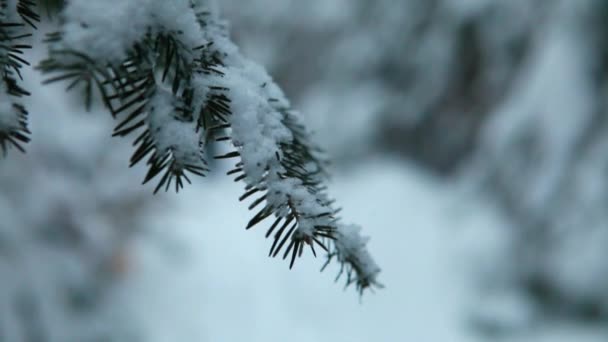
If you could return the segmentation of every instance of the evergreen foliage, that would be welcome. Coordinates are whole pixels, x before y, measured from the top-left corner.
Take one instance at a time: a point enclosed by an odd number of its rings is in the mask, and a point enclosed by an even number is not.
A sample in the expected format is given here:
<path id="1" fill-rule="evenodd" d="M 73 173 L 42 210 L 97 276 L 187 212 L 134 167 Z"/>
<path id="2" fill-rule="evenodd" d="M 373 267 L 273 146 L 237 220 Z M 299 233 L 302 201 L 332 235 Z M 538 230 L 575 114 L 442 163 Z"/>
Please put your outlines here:
<path id="1" fill-rule="evenodd" d="M 24 153 L 23 144 L 29 142 L 29 136 L 30 132 L 27 127 L 27 110 L 18 102 L 20 97 L 26 96 L 30 93 L 20 86 L 19 82 L 22 78 L 20 69 L 29 64 L 23 57 L 24 51 L 32 47 L 26 41 L 31 35 L 29 29 L 36 28 L 35 23 L 39 21 L 40 17 L 34 10 L 35 2 L 31 0 L 20 0 L 13 4 L 10 0 L 0 0 L 0 69 L 2 81 L 0 88 L 0 111 L 4 112 L 0 117 L 0 149 L 5 156 L 8 148 L 13 147 Z"/>
<path id="2" fill-rule="evenodd" d="M 307 245 L 316 257 L 315 245 L 327 252 L 327 263 L 336 258 L 342 266 L 339 275 L 347 273 L 347 285 L 354 283 L 360 293 L 372 286 L 382 286 L 375 280 L 380 270 L 366 250 L 367 238 L 359 236 L 359 228 L 340 224 L 333 202 L 326 193 L 324 163 L 321 151 L 313 142 L 310 134 L 281 91 L 264 70 L 243 57 L 228 37 L 227 26 L 207 2 L 182 0 L 171 1 L 139 0 L 130 2 L 110 1 L 99 3 L 82 0 L 74 0 L 61 4 L 55 4 L 47 8 L 59 8 L 60 31 L 47 35 L 48 55 L 37 67 L 48 76 L 46 83 L 67 82 L 66 90 L 80 91 L 87 109 L 98 96 L 117 121 L 113 135 L 119 137 L 132 136 L 134 148 L 130 166 L 143 162 L 149 167 L 142 183 L 156 181 L 155 193 L 162 189 L 180 191 L 191 175 L 204 176 L 209 170 L 204 146 L 218 142 L 229 142 L 231 151 L 213 158 L 234 160 L 234 168 L 227 173 L 245 184 L 244 194 L 238 200 L 253 199 L 248 209 L 256 211 L 246 228 L 251 228 L 271 217 L 273 221 L 265 235 L 274 239 L 268 256 L 290 258 L 290 269 Z M 20 43 L 20 39 L 27 37 L 21 30 L 39 20 L 31 1 L 17 1 L 17 10 L 23 23 L 2 22 L 2 35 L 7 57 L 2 60 L 7 93 L 14 98 L 29 94 L 17 85 L 15 78 L 26 61 L 19 56 L 27 46 Z M 22 151 L 20 143 L 29 141 L 25 108 L 14 104 L 19 113 L 17 125 L 5 126 L 0 115 L 0 141 L 4 150 L 5 140 Z M 112 18 L 113 12 L 121 17 Z"/>

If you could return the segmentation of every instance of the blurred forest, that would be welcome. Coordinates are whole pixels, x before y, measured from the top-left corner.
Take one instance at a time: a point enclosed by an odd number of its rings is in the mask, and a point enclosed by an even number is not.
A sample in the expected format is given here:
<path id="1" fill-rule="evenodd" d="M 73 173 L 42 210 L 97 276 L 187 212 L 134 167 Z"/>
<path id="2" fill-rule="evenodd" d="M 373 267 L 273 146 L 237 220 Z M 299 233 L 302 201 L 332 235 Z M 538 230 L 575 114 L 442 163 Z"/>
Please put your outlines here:
<path id="1" fill-rule="evenodd" d="M 420 174 L 452 192 L 456 202 L 474 197 L 497 211 L 500 224 L 478 227 L 464 249 L 456 253 L 472 266 L 466 275 L 475 295 L 459 312 L 469 334 L 480 338 L 520 336 L 550 324 L 583 327 L 582 334 L 567 335 L 562 341 L 581 341 L 588 327 L 604 327 L 608 321 L 608 27 L 608 1 L 602 0 L 250 0 L 221 0 L 220 6 L 243 53 L 266 67 L 305 117 L 330 155 L 336 173 L 347 178 L 344 188 L 357 188 L 361 183 L 348 181 L 348 171 L 389 159 L 403 175 Z M 160 206 L 168 213 L 181 195 L 152 197 L 150 189 L 139 186 L 141 170 L 127 170 L 129 143 L 110 139 L 111 119 L 100 107 L 86 114 L 77 100 L 63 94 L 62 87 L 38 88 L 42 76 L 32 71 L 27 82 L 34 95 L 30 98 L 34 139 L 25 155 L 11 153 L 0 162 L 0 341 L 131 341 L 145 335 L 144 341 L 171 341 L 169 337 L 131 331 L 154 325 L 154 319 L 133 319 L 129 314 L 149 315 L 145 305 L 139 310 L 124 309 L 141 304 L 119 285 L 129 272 L 133 241 L 150 233 L 151 212 Z M 213 194 L 222 197 L 225 190 L 208 190 L 219 178 L 212 178 L 188 195 L 190 199 Z M 395 216 L 393 224 L 407 237 L 408 226 L 426 219 L 409 220 Z M 448 217 L 440 233 L 450 237 L 461 233 L 460 227 L 450 227 Z M 402 263 L 398 250 L 378 244 L 373 246 Z M 608 331 L 593 332 L 596 341 L 606 340 Z M 368 230 L 372 238 L 388 227 L 378 226 Z M 431 193 L 429 203 L 440 202 L 439 191 Z M 189 305 L 185 295 L 171 305 Z M 35 61 L 46 52 L 41 48 L 33 51 Z M 388 289 L 370 297 L 395 294 Z M 487 207 L 473 208 L 479 217 Z M 538 336 L 516 341 L 542 341 Z M 388 266 L 393 274 L 406 271 Z M 452 282 L 451 277 L 433 281 Z M 384 207 L 382 197 L 374 199 Z"/>
<path id="2" fill-rule="evenodd" d="M 499 264 L 491 265 L 479 275 L 486 292 L 516 291 L 542 315 L 566 320 L 605 321 L 608 317 L 608 267 L 606 247 L 608 240 L 608 92 L 608 2 L 601 0 L 525 0 L 503 1 L 499 0 L 315 1 L 310 2 L 259 0 L 244 5 L 237 1 L 226 1 L 225 9 L 233 24 L 233 33 L 246 52 L 262 61 L 312 122 L 337 161 L 353 168 L 364 156 L 386 154 L 408 160 L 425 170 L 449 181 L 467 182 L 496 204 L 510 224 L 508 233 L 500 233 L 508 246 Z M 481 329 L 500 329 L 500 318 L 481 316 Z"/>

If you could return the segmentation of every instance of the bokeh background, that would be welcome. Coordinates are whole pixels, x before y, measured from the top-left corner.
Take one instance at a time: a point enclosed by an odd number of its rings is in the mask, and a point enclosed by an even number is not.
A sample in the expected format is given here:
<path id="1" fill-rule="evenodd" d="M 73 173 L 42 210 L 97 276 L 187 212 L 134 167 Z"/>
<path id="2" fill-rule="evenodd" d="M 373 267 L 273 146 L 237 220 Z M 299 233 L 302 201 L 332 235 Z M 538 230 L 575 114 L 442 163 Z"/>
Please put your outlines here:
<path id="1" fill-rule="evenodd" d="M 76 94 L 66 95 L 62 85 L 41 86 L 42 76 L 33 70 L 26 74 L 33 139 L 25 156 L 14 152 L 0 161 L 0 341 L 347 341 L 604 341 L 608 340 L 608 4 L 605 0 L 225 0 L 219 2 L 242 52 L 266 67 L 304 116 L 333 161 L 330 190 L 343 208 L 344 220 L 361 224 L 371 238 L 369 249 L 383 270 L 380 279 L 387 287 L 359 298 L 355 291 L 333 281 L 337 268 L 318 273 L 323 260 L 308 256 L 290 272 L 286 264 L 266 257 L 268 244 L 261 231 L 244 231 L 249 213 L 237 200 L 242 186 L 223 176 L 226 166 L 218 162 L 213 173 L 178 194 L 152 195 L 153 186 L 139 186 L 144 170 L 127 168 L 130 142 L 110 138 L 112 119 L 99 105 L 87 114 Z M 43 47 L 31 52 L 34 63 L 45 55 Z"/>

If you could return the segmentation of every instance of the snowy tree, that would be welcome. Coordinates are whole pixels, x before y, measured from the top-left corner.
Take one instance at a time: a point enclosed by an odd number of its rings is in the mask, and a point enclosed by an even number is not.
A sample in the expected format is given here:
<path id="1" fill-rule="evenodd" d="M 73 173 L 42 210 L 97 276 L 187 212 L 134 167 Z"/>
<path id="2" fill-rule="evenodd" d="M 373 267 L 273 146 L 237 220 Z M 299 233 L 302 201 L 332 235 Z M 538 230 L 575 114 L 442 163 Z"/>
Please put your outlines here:
<path id="1" fill-rule="evenodd" d="M 130 270 L 130 249 L 134 238 L 143 232 L 150 235 L 143 219 L 153 205 L 136 184 L 133 175 L 124 174 L 122 159 L 127 156 L 106 133 L 112 126 L 108 117 L 100 115 L 91 117 L 74 110 L 69 103 L 59 103 L 52 99 L 62 97 L 63 89 L 49 86 L 38 92 L 36 101 L 23 100 L 32 114 L 45 113 L 31 117 L 32 131 L 36 133 L 36 142 L 28 146 L 27 155 L 15 154 L 0 163 L 0 315 L 0 341 L 53 341 L 132 340 L 138 333 L 132 319 L 125 314 L 126 300 L 120 298 L 120 283 Z M 35 73 L 24 70 L 25 84 L 31 88 L 41 80 Z M 56 136 L 62 130 L 70 135 Z"/>
<path id="2" fill-rule="evenodd" d="M 307 245 L 315 256 L 315 246 L 326 251 L 327 264 L 336 259 L 341 265 L 340 274 L 346 273 L 348 284 L 355 284 L 359 292 L 373 286 L 381 286 L 377 279 L 380 270 L 366 249 L 367 237 L 360 236 L 360 227 L 340 223 L 332 200 L 326 195 L 324 157 L 302 122 L 299 113 L 293 110 L 281 90 L 263 68 L 243 57 L 229 38 L 227 23 L 220 19 L 214 2 L 182 0 L 169 1 L 151 0 L 94 2 L 86 0 L 73 0 L 58 4 L 59 31 L 47 35 L 48 55 L 37 67 L 47 75 L 46 83 L 67 82 L 67 89 L 79 91 L 88 109 L 98 97 L 118 121 L 112 135 L 120 137 L 135 135 L 131 166 L 144 162 L 148 168 L 143 183 L 158 179 L 154 192 L 174 187 L 177 192 L 190 180 L 189 175 L 203 176 L 209 171 L 205 149 L 210 143 L 226 141 L 232 146 L 229 152 L 214 158 L 235 160 L 234 167 L 228 174 L 245 183 L 245 192 L 238 200 L 254 199 L 248 209 L 257 211 L 246 227 L 250 228 L 271 217 L 272 224 L 265 234 L 273 240 L 269 255 L 290 258 L 290 269 Z M 21 55 L 28 45 L 22 42 L 39 19 L 34 2 L 29 0 L 2 1 L 2 37 L 4 58 L 0 60 L 3 72 L 2 109 L 0 113 L 0 143 L 5 153 L 12 146 L 24 152 L 24 145 L 30 138 L 27 123 L 28 111 L 19 102 L 19 98 L 30 94 L 20 86 L 21 71 L 28 63 Z"/>
<path id="3" fill-rule="evenodd" d="M 606 203 L 608 186 L 606 179 L 608 128 L 606 121 L 606 28 L 605 17 L 607 9 L 605 1 L 576 2 L 563 1 L 554 3 L 541 35 L 533 42 L 531 55 L 525 67 L 528 72 L 518 75 L 513 88 L 482 127 L 479 150 L 469 170 L 470 177 L 482 180 L 484 191 L 496 199 L 505 214 L 513 219 L 513 227 L 507 237 L 510 246 L 502 262 L 509 266 L 508 288 L 529 299 L 539 316 L 562 317 L 589 322 L 605 321 L 608 314 L 608 295 L 604 286 L 608 278 L 605 244 L 608 238 Z M 485 276 L 496 277 L 494 271 Z"/>

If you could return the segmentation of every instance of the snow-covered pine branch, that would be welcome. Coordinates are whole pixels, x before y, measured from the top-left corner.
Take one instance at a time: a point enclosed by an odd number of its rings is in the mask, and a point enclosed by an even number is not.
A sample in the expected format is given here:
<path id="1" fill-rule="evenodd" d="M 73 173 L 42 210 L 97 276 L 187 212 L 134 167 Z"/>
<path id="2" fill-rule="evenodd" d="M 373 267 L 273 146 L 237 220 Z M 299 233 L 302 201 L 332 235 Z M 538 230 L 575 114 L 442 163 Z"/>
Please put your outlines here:
<path id="1" fill-rule="evenodd" d="M 30 0 L 0 0 L 0 70 L 1 74 L 0 91 L 0 150 L 4 156 L 10 146 L 24 152 L 23 144 L 29 142 L 29 131 L 27 127 L 27 110 L 17 101 L 20 97 L 29 95 L 29 93 L 19 85 L 22 67 L 29 64 L 23 57 L 24 50 L 31 48 L 25 41 L 31 34 L 28 29 L 36 28 L 35 24 L 39 19 L 38 14 L 33 10 L 35 3 Z"/>
<path id="2" fill-rule="evenodd" d="M 159 177 L 155 191 L 174 185 L 177 192 L 189 179 L 187 173 L 203 176 L 208 170 L 203 151 L 205 144 L 215 141 L 229 141 L 233 151 L 215 158 L 236 160 L 234 168 L 228 174 L 245 183 L 245 192 L 239 200 L 253 199 L 248 209 L 257 211 L 247 226 L 247 230 L 270 217 L 273 221 L 265 236 L 274 237 L 269 256 L 290 257 L 290 268 L 307 245 L 316 256 L 316 246 L 327 251 L 328 262 L 335 258 L 342 266 L 340 273 L 347 272 L 347 284 L 355 284 L 360 292 L 371 286 L 381 286 L 376 279 L 380 270 L 366 249 L 367 238 L 361 236 L 358 227 L 343 225 L 336 216 L 337 212 L 325 191 L 323 164 L 319 149 L 310 141 L 310 135 L 280 89 L 263 68 L 243 57 L 229 38 L 226 24 L 218 19 L 217 10 L 209 10 L 211 2 L 187 0 L 108 0 L 104 1 L 72 0 L 66 3 L 60 15 L 61 30 L 48 36 L 49 57 L 40 64 L 39 68 L 50 75 L 49 82 L 69 81 L 68 89 L 76 88 L 82 91 L 86 103 L 89 107 L 96 93 L 100 94 L 104 103 L 119 120 L 114 136 L 125 136 L 138 132 L 133 145 L 137 147 L 131 159 L 132 166 L 145 158 L 148 170 L 143 183 Z"/>

